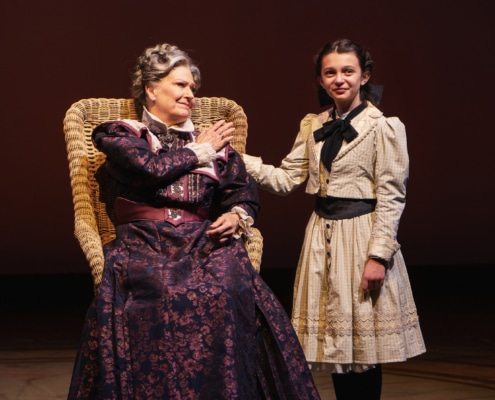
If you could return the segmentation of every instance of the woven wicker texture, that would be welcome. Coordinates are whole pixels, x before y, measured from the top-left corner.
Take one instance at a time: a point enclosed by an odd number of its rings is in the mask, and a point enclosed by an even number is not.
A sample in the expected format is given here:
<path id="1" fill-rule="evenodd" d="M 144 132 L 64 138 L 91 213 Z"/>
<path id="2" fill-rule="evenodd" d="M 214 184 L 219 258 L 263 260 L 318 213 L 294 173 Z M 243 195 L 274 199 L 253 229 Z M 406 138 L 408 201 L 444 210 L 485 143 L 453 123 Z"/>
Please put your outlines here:
<path id="1" fill-rule="evenodd" d="M 111 205 L 101 200 L 105 195 L 95 179 L 96 172 L 105 159 L 105 155 L 96 149 L 91 140 L 91 133 L 97 125 L 108 120 L 123 119 L 137 119 L 133 99 L 91 98 L 75 102 L 67 111 L 63 122 L 63 126 L 68 156 L 70 178 L 74 207 L 74 233 L 87 260 L 91 271 L 95 288 L 100 285 L 104 264 L 103 245 L 115 238 L 115 229 L 110 217 L 113 211 Z M 247 133 L 247 118 L 241 106 L 229 99 L 218 97 L 202 97 L 197 99 L 191 118 L 195 126 L 201 129 L 206 128 L 221 119 L 234 122 L 235 129 L 234 138 L 231 143 L 234 148 L 241 153 L 245 152 Z M 254 268 L 259 272 L 261 263 L 263 239 L 259 230 L 255 228 L 253 238 L 245 243 Z"/>

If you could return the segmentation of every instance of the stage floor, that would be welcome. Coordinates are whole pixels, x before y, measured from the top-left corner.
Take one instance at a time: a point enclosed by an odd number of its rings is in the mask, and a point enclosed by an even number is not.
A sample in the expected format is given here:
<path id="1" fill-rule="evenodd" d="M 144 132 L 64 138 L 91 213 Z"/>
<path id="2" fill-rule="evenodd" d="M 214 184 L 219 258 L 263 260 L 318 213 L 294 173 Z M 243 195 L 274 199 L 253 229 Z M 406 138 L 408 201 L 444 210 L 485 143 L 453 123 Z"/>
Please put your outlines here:
<path id="1" fill-rule="evenodd" d="M 0 305 L 2 328 L 0 332 L 0 400 L 45 400 L 66 399 L 76 349 L 85 312 L 91 296 L 89 277 L 72 277 L 35 278 L 27 285 L 28 278 L 19 277 L 2 279 Z M 436 296 L 420 290 L 415 296 L 428 353 L 402 363 L 383 365 L 383 400 L 455 400 L 495 399 L 495 320 L 494 316 L 495 302 L 492 295 L 483 296 L 467 295 Z M 335 400 L 330 377 L 315 372 L 314 377 L 323 400 Z M 266 283 L 273 282 L 274 290 L 285 303 L 290 297 L 278 288 L 281 278 L 274 279 L 267 273 Z"/>

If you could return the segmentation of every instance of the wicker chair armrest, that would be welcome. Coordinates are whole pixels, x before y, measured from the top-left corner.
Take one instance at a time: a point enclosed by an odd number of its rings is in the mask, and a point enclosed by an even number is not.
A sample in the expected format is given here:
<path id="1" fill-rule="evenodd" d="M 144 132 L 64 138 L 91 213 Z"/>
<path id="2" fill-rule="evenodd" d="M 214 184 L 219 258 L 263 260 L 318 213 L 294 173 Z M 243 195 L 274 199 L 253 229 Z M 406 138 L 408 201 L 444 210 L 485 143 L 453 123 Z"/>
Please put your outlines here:
<path id="1" fill-rule="evenodd" d="M 101 282 L 103 270 L 104 260 L 101 238 L 95 213 L 94 211 L 91 186 L 92 184 L 88 178 L 89 174 L 90 162 L 89 158 L 93 156 L 88 150 L 88 139 L 85 135 L 84 122 L 87 117 L 89 100 L 83 100 L 72 105 L 66 114 L 64 121 L 64 128 L 68 159 L 74 209 L 74 234 L 88 262 L 93 279 L 95 291 Z"/>
<path id="2" fill-rule="evenodd" d="M 76 237 L 89 265 L 93 281 L 95 293 L 101 283 L 104 266 L 104 256 L 102 244 L 100 236 L 97 230 L 96 230 L 88 224 L 88 221 L 83 218 L 76 218 L 75 223 L 75 237 Z"/>
<path id="3" fill-rule="evenodd" d="M 260 272 L 262 256 L 263 244 L 263 238 L 260 231 L 256 227 L 251 227 L 253 232 L 253 236 L 249 239 L 245 239 L 245 245 L 251 262 L 254 268 L 258 273 Z"/>

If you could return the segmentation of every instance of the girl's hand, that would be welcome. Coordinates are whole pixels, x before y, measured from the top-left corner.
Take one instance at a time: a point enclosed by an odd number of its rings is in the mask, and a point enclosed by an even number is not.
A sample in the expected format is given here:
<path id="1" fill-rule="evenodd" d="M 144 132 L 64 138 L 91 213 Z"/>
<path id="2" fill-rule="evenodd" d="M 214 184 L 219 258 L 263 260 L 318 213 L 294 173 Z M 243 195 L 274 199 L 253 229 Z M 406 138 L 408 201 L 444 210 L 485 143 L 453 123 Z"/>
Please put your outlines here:
<path id="1" fill-rule="evenodd" d="M 361 286 L 364 292 L 368 293 L 375 290 L 379 290 L 383 286 L 386 272 L 386 267 L 379 261 L 375 259 L 368 259 L 365 265 L 362 277 L 362 282 Z"/>

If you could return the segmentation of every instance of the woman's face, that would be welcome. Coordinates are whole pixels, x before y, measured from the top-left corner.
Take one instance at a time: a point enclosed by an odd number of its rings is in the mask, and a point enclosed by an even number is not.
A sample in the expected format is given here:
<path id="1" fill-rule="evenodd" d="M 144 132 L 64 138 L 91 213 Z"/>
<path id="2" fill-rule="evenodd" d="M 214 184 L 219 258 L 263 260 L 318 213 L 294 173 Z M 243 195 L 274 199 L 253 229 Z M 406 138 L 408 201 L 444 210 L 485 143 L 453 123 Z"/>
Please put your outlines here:
<path id="1" fill-rule="evenodd" d="M 322 59 L 321 73 L 319 79 L 320 84 L 334 101 L 338 110 L 344 112 L 349 111 L 361 103 L 360 96 L 360 87 L 366 83 L 370 76 L 369 70 L 363 73 L 360 67 L 357 56 L 353 53 L 338 53 L 335 52 L 325 55 Z"/>
<path id="2" fill-rule="evenodd" d="M 182 123 L 190 116 L 194 103 L 194 97 L 195 85 L 194 80 L 189 68 L 185 66 L 179 66 L 174 69 L 157 83 L 152 84 L 146 87 L 147 99 L 147 110 L 169 126 Z"/>

